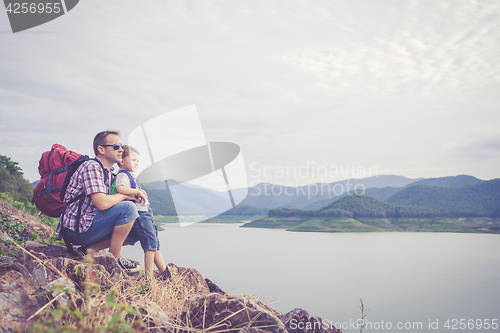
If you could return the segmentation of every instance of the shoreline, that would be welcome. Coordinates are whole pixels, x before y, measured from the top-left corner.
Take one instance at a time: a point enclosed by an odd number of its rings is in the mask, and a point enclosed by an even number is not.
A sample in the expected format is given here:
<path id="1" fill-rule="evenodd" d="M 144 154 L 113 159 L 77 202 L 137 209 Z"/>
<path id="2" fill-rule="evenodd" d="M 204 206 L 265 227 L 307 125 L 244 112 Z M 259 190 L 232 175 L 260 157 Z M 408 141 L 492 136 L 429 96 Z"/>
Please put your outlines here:
<path id="1" fill-rule="evenodd" d="M 358 232 L 437 232 L 472 233 L 500 234 L 500 218 L 481 217 L 477 218 L 449 218 L 445 217 L 425 218 L 405 218 L 401 219 L 391 218 L 345 218 L 315 217 L 289 217 L 283 218 L 279 217 L 257 216 L 237 216 L 223 215 L 208 219 L 198 223 L 205 224 L 241 224 L 240 227 L 249 228 L 284 229 L 287 231 L 300 232 L 318 232 L 335 233 Z M 174 216 L 155 216 L 156 221 L 160 227 L 163 224 L 174 224 L 179 220 Z"/>

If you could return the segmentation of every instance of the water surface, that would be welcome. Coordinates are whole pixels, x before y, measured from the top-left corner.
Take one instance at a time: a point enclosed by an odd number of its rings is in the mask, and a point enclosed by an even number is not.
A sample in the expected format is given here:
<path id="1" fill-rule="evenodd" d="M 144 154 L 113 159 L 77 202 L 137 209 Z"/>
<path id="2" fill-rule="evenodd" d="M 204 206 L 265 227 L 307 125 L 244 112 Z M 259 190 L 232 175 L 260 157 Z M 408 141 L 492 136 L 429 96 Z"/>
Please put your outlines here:
<path id="1" fill-rule="evenodd" d="M 372 323 L 372 329 L 365 328 L 363 332 L 387 331 L 387 323 L 391 322 L 393 331 L 424 332 L 437 332 L 428 328 L 429 324 L 438 322 L 439 332 L 449 330 L 444 327 L 446 320 L 459 319 L 487 319 L 500 321 L 500 235 L 443 233 L 297 233 L 271 229 L 239 228 L 239 224 L 197 224 L 183 228 L 173 224 L 164 224 L 165 230 L 160 232 L 161 250 L 166 261 L 182 266 L 194 267 L 205 277 L 209 278 L 230 294 L 249 294 L 260 297 L 269 302 L 279 302 L 272 305 L 278 310 L 285 313 L 296 307 L 304 308 L 312 315 L 318 315 L 332 322 L 347 324 L 354 323 L 360 318 L 359 301 L 361 297 L 370 311 L 365 319 Z M 142 261 L 142 249 L 137 245 L 133 247 L 124 247 L 123 254 L 130 258 Z M 476 325 L 473 329 L 457 329 L 461 332 L 498 332 L 500 329 L 478 329 Z M 395 327 L 399 322 L 414 329 L 399 329 Z M 360 332 L 351 326 L 345 327 L 344 332 Z"/>

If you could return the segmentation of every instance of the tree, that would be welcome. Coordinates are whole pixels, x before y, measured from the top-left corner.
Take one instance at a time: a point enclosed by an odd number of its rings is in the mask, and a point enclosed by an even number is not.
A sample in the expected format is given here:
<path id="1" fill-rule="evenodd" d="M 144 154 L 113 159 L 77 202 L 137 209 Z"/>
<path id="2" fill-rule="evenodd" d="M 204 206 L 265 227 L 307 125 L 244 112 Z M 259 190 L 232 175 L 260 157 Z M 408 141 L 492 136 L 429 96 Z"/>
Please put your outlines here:
<path id="1" fill-rule="evenodd" d="M 17 167 L 18 163 L 13 161 L 8 157 L 0 155 L 0 193 L 5 192 L 9 193 L 16 201 L 20 201 L 24 203 L 30 202 L 33 195 L 33 188 L 27 180 L 23 178 L 23 173 L 20 167 Z"/>
<path id="2" fill-rule="evenodd" d="M 12 161 L 9 157 L 2 155 L 0 155 L 0 165 L 3 165 L 8 172 L 13 176 L 22 177 L 23 175 L 22 169 L 18 166 L 18 162 L 16 162 Z"/>

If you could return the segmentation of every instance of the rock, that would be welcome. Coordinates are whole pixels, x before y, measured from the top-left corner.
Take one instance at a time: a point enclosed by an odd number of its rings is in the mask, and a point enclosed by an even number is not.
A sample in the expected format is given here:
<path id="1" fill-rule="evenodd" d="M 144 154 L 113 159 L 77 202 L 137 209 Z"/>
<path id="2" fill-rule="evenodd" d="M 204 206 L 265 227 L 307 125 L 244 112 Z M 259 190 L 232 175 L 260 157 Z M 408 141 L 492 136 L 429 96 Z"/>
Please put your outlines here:
<path id="1" fill-rule="evenodd" d="M 66 247 L 59 245 L 45 244 L 40 242 L 34 241 L 26 241 L 24 247 L 28 252 L 33 251 L 42 254 L 46 260 L 49 257 L 61 257 L 74 258 L 68 251 Z M 26 254 L 25 257 L 26 259 Z"/>
<path id="2" fill-rule="evenodd" d="M 180 317 L 182 324 L 197 330 L 214 331 L 234 330 L 247 328 L 251 328 L 250 332 L 254 333 L 256 329 L 274 333 L 286 332 L 285 326 L 277 316 L 283 315 L 261 301 L 250 296 L 243 296 L 237 297 L 224 295 L 217 293 L 209 293 L 211 294 L 190 298 L 185 303 Z"/>
<path id="3" fill-rule="evenodd" d="M 88 278 L 103 288 L 109 288 L 127 279 L 127 283 L 120 283 L 122 290 L 133 290 L 125 300 L 129 305 L 139 310 L 148 326 L 148 330 L 154 332 L 173 332 L 184 333 L 203 330 L 207 332 L 228 331 L 243 333 L 338 333 L 334 327 L 325 326 L 326 322 L 320 317 L 312 316 L 304 309 L 295 309 L 284 315 L 263 302 L 251 296 L 230 296 L 209 279 L 205 279 L 195 268 L 179 267 L 171 263 L 167 265 L 168 270 L 163 273 L 156 286 L 157 297 L 153 303 L 150 298 L 144 299 L 143 295 L 137 295 L 137 286 L 143 286 L 144 282 L 143 276 L 130 278 L 121 268 L 111 253 L 102 251 L 94 254 L 92 263 L 83 262 L 81 257 L 72 257 L 64 246 L 50 245 L 28 240 L 25 244 L 26 253 L 14 259 L 8 258 L 7 262 L 0 262 L 0 333 L 17 330 L 28 331 L 34 322 L 27 320 L 52 297 L 58 297 L 55 304 L 66 305 L 69 299 L 60 289 L 64 288 L 84 290 L 84 280 Z M 77 292 L 72 301 L 73 306 L 80 307 L 83 303 L 82 294 Z M 40 292 L 57 289 L 60 282 L 61 287 L 50 295 L 41 295 Z M 165 301 L 163 295 L 168 295 L 173 302 Z M 5 236 L 0 231 L 0 237 Z"/>
<path id="4" fill-rule="evenodd" d="M 64 257 L 49 257 L 44 253 L 51 253 L 48 245 L 40 243 L 33 247 L 28 247 L 31 249 L 35 248 L 38 250 L 44 252 L 37 252 L 30 249 L 29 254 L 25 252 L 24 265 L 32 275 L 36 283 L 41 287 L 61 277 L 61 274 L 67 276 L 78 283 L 82 279 L 78 275 L 78 269 L 75 269 L 76 266 L 81 265 L 81 262 Z M 45 252 L 44 247 L 48 250 Z"/>
<path id="5" fill-rule="evenodd" d="M 305 309 L 297 308 L 280 317 L 280 319 L 284 324 L 289 333 L 306 333 L 306 323 L 308 322 L 310 315 Z"/>
<path id="6" fill-rule="evenodd" d="M 57 298 L 60 294 L 64 294 L 58 298 L 57 302 L 62 306 L 66 306 L 69 299 L 69 297 L 67 293 L 62 290 L 64 289 L 68 289 L 71 291 L 75 291 L 75 284 L 69 279 L 65 277 L 60 277 L 59 279 L 55 280 L 48 284 L 42 287 L 44 291 L 53 291 L 51 295 L 52 298 Z"/>
<path id="7" fill-rule="evenodd" d="M 333 324 L 325 320 L 321 317 L 315 316 L 309 318 L 308 322 L 306 325 L 306 333 L 335 333 L 339 332 L 333 325 Z"/>
<path id="8" fill-rule="evenodd" d="M 250 327 L 245 327 L 238 331 L 238 333 L 267 333 L 269 332 L 263 329 L 256 328 Z"/>
<path id="9" fill-rule="evenodd" d="M 170 279 L 176 283 L 181 287 L 186 288 L 191 295 L 191 296 L 195 296 L 209 294 L 210 290 L 205 280 L 201 274 L 197 270 L 193 268 L 179 267 L 174 264 L 168 263 L 168 268 L 170 275 Z"/>
<path id="10" fill-rule="evenodd" d="M 43 264 L 39 262 L 35 262 L 32 269 L 31 270 L 31 274 L 32 276 L 40 287 L 48 284 L 48 275 L 47 270 Z"/>
<path id="11" fill-rule="evenodd" d="M 162 309 L 156 303 L 152 302 L 148 302 L 147 305 L 146 309 L 146 313 L 155 323 L 156 321 L 155 327 L 159 326 L 163 328 L 169 328 L 173 326 L 173 324 L 171 321 Z"/>
<path id="12" fill-rule="evenodd" d="M 17 328 L 24 331 L 31 327 L 31 323 L 26 320 L 37 311 L 40 306 L 36 298 L 33 294 L 37 288 L 28 271 L 20 263 L 12 262 L 14 263 L 0 264 L 0 332 L 12 332 Z"/>
<path id="13" fill-rule="evenodd" d="M 109 274 L 110 283 L 111 282 L 115 283 L 122 279 L 128 279 L 128 277 L 112 254 L 108 252 L 101 251 L 92 255 L 94 264 L 102 265 Z"/>
<path id="14" fill-rule="evenodd" d="M 227 295 L 226 292 L 225 292 L 220 288 L 213 282 L 210 279 L 206 278 L 205 279 L 206 284 L 207 282 L 207 286 L 208 286 L 211 293 L 219 293 L 225 295 Z"/>
<path id="15" fill-rule="evenodd" d="M 280 317 L 280 319 L 290 333 L 337 333 L 338 331 L 331 323 L 327 321 L 320 317 L 316 316 L 310 317 L 309 313 L 305 309 L 297 308 Z"/>
<path id="16" fill-rule="evenodd" d="M 30 249 L 29 254 L 25 254 L 24 264 L 31 273 L 34 279 L 40 287 L 62 276 L 56 270 L 68 277 L 83 290 L 83 282 L 86 276 L 88 264 L 80 261 L 70 255 L 68 257 L 63 255 L 68 254 L 65 247 L 44 244 L 36 242 L 26 242 L 30 244 L 26 248 Z M 90 280 L 99 284 L 104 287 L 109 287 L 122 277 L 122 271 L 110 253 L 109 255 L 113 259 L 109 259 L 107 254 L 97 254 L 98 261 L 107 264 L 111 272 L 116 273 L 113 279 L 110 274 L 103 265 L 95 263 L 91 264 L 88 274 Z M 48 257 L 45 253 L 50 255 L 57 254 L 61 256 L 52 257 Z M 34 250 L 42 251 L 36 253 Z M 108 259 L 101 259 L 103 257 Z"/>

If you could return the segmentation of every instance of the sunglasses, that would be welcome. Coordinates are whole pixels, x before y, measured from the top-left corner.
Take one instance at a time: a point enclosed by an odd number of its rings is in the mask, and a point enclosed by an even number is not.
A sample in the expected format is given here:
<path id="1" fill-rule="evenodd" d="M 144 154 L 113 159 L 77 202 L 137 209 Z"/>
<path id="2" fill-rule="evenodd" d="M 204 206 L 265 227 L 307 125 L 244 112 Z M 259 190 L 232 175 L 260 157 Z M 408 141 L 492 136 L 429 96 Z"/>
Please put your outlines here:
<path id="1" fill-rule="evenodd" d="M 111 146 L 115 149 L 113 150 L 119 150 L 121 147 L 123 150 L 123 145 L 121 144 L 115 143 L 117 144 L 109 145 L 99 145 L 102 146 L 106 146 L 104 147 Z"/>

